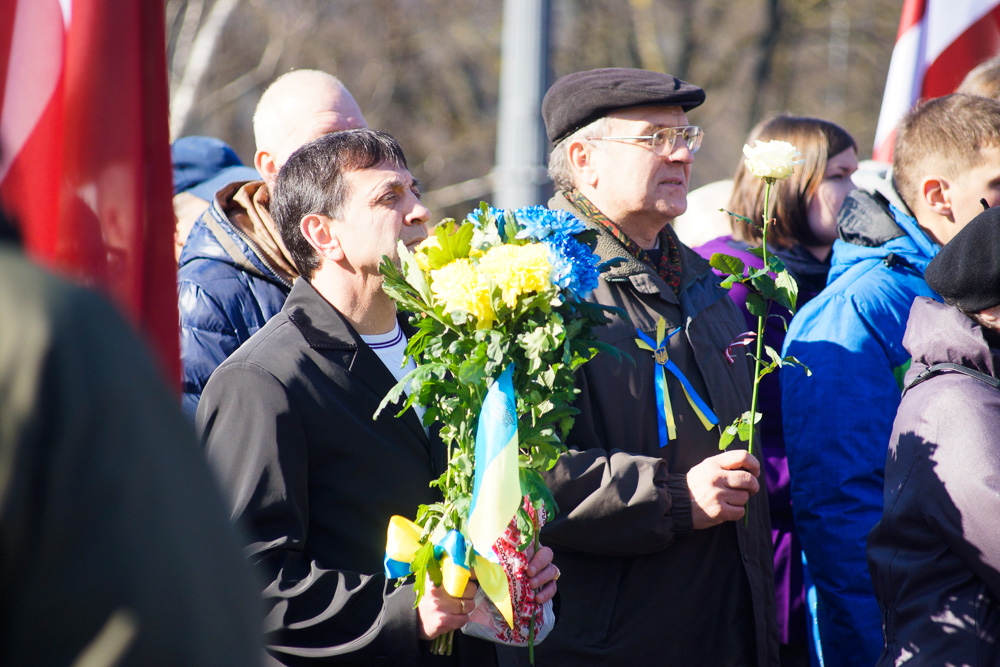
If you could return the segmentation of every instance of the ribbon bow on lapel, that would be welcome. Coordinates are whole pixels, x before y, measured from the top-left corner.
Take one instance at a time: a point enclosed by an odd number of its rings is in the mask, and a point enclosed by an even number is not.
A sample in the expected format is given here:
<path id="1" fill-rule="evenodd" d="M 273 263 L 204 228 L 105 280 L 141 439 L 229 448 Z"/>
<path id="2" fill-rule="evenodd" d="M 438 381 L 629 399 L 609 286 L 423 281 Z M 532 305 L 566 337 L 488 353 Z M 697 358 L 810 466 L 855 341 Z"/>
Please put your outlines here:
<path id="1" fill-rule="evenodd" d="M 656 342 L 638 328 L 636 331 L 639 337 L 635 341 L 638 347 L 653 353 L 657 366 L 654 370 L 654 378 L 656 393 L 660 447 L 665 446 L 669 440 L 676 440 L 676 427 L 669 396 L 666 380 L 668 371 L 679 381 L 689 403 L 707 431 L 718 423 L 718 418 L 704 400 L 699 396 L 690 383 L 673 361 L 668 358 L 667 341 L 681 330 L 680 326 L 667 336 L 665 319 L 661 317 L 657 322 Z"/>

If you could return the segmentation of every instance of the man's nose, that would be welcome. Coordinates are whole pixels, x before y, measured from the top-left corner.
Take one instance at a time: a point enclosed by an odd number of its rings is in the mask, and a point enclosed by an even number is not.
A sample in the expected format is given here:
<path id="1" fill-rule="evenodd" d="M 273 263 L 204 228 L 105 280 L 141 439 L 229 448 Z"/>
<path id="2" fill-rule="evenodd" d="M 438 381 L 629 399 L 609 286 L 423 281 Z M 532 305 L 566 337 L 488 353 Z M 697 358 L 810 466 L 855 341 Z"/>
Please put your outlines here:
<path id="1" fill-rule="evenodd" d="M 410 214 L 406 218 L 404 222 L 409 226 L 416 226 L 425 224 L 429 221 L 430 215 L 430 210 L 418 200 Z"/>
<path id="2" fill-rule="evenodd" d="M 672 150 L 662 156 L 666 161 L 690 164 L 694 162 L 694 154 L 690 149 L 686 141 L 681 137 L 677 137 Z"/>

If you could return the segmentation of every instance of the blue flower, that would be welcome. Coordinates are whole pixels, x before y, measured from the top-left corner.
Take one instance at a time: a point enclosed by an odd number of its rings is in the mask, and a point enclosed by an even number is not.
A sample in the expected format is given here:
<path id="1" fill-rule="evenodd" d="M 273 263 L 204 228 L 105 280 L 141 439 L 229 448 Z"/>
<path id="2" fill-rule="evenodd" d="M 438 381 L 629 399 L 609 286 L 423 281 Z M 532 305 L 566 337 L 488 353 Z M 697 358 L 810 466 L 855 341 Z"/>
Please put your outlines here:
<path id="1" fill-rule="evenodd" d="M 562 210 L 554 210 L 539 206 L 531 206 L 513 211 L 517 222 L 525 228 L 516 235 L 517 239 L 531 238 L 537 240 L 542 240 L 554 234 L 560 234 L 568 236 L 585 230 L 584 224 L 570 213 Z"/>
<path id="2" fill-rule="evenodd" d="M 600 259 L 585 245 L 565 234 L 550 234 L 544 241 L 548 248 L 548 258 L 552 266 L 551 279 L 553 283 L 562 289 L 568 290 L 571 294 L 580 299 L 586 299 L 597 286 L 600 273 L 599 267 Z"/>
<path id="3" fill-rule="evenodd" d="M 466 216 L 465 221 L 472 224 L 476 229 L 481 229 L 488 219 L 482 218 L 481 211 L 478 207 Z M 498 221 L 504 217 L 505 210 L 490 206 L 488 209 L 488 214 L 493 219 Z"/>

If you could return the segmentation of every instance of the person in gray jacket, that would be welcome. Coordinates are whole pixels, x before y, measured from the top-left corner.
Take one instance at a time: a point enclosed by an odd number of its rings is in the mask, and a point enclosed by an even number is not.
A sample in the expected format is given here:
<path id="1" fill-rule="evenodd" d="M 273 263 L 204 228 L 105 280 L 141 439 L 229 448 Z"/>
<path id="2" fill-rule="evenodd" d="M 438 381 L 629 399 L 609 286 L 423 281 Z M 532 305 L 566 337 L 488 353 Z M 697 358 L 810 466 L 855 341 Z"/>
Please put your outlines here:
<path id="1" fill-rule="evenodd" d="M 1000 322 L 1000 210 L 1000 206 L 981 213 L 951 240 L 929 264 L 924 275 L 929 286 L 944 298 L 945 304 L 919 296 L 912 305 L 903 344 L 913 357 L 894 424 L 886 460 L 883 516 L 868 535 L 867 557 L 876 597 L 881 610 L 885 644 L 877 665 L 1000 665 L 1000 534 L 995 523 L 1000 507 Z"/>
<path id="2" fill-rule="evenodd" d="M 741 314 L 705 261 L 679 241 L 668 223 L 685 210 L 691 165 L 702 138 L 701 128 L 689 126 L 686 114 L 706 97 L 700 88 L 667 75 L 640 70 L 612 68 L 574 73 L 559 79 L 544 97 L 542 112 L 553 149 L 549 169 L 558 191 L 548 206 L 572 212 L 597 234 L 596 251 L 604 261 L 618 261 L 602 278 L 591 300 L 621 310 L 597 335 L 632 358 L 632 363 L 601 354 L 579 371 L 578 419 L 568 438 L 569 449 L 546 476 L 561 511 L 543 530 L 543 541 L 553 549 L 560 567 L 561 617 L 548 638 L 536 648 L 539 665 L 678 665 L 691 666 L 777 665 L 778 653 L 768 508 L 757 459 L 739 448 L 719 454 L 719 427 L 701 420 L 711 411 L 725 427 L 750 407 L 751 380 L 747 360 L 739 353 L 731 364 L 725 350 L 746 327 Z M 689 391 L 672 372 L 666 381 L 674 429 L 661 430 L 664 407 L 657 399 L 656 374 L 664 372 L 652 353 L 637 346 L 636 337 L 655 339 L 662 320 L 668 337 L 661 347 L 689 384 Z M 511 658 L 527 662 L 526 651 Z"/>

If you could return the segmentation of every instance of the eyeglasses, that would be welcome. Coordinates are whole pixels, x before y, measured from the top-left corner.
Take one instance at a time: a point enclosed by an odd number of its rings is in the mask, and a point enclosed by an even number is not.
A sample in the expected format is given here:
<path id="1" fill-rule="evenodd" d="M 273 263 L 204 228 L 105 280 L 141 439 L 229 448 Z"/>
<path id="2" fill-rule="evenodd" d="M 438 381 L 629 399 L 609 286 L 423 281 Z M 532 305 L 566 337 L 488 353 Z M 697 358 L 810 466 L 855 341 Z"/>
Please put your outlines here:
<path id="1" fill-rule="evenodd" d="M 625 141 L 640 141 L 648 143 L 651 149 L 656 155 L 663 156 L 671 155 L 676 146 L 677 138 L 681 137 L 692 154 L 696 153 L 700 147 L 704 136 L 703 130 L 697 126 L 665 127 L 648 136 L 589 137 L 588 140 Z"/>

